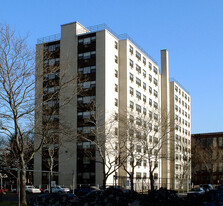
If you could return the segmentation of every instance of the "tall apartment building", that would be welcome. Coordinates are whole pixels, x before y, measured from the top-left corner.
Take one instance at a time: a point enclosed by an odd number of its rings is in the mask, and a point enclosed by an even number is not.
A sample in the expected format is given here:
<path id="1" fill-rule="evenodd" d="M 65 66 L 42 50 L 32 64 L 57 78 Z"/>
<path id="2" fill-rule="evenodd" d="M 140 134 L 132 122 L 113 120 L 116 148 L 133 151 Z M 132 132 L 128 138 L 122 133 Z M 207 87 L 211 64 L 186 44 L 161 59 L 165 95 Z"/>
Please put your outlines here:
<path id="1" fill-rule="evenodd" d="M 190 157 L 190 96 L 177 82 L 169 82 L 169 63 L 167 50 L 161 50 L 161 74 L 157 63 L 127 35 L 116 35 L 108 26 L 102 25 L 86 28 L 77 22 L 61 25 L 61 35 L 40 39 L 36 47 L 36 130 L 35 145 L 37 145 L 43 136 L 57 141 L 50 144 L 54 149 L 54 157 L 56 165 L 53 169 L 55 174 L 53 178 L 57 184 L 70 186 L 73 182 L 74 186 L 83 184 L 102 185 L 103 175 L 102 163 L 97 162 L 100 158 L 95 149 L 95 145 L 88 141 L 78 140 L 79 133 L 94 139 L 97 124 L 103 125 L 100 134 L 103 139 L 107 137 L 105 133 L 108 122 L 115 116 L 110 132 L 115 137 L 114 148 L 119 145 L 123 136 L 128 146 L 130 129 L 127 123 L 128 120 L 134 124 L 133 136 L 139 139 L 143 137 L 148 143 L 150 148 L 163 144 L 161 150 L 157 151 L 162 158 L 158 158 L 156 162 L 150 164 L 158 164 L 154 172 L 156 185 L 174 189 L 179 187 L 179 180 L 184 177 L 183 165 L 185 161 L 184 154 Z M 43 156 L 49 150 L 44 145 L 42 151 L 34 156 L 34 170 L 49 170 L 46 166 L 49 161 L 49 155 Z M 137 180 L 149 177 L 148 160 L 141 158 L 136 165 L 134 175 Z M 47 172 L 36 172 L 34 176 L 34 185 L 47 184 L 49 180 Z M 121 167 L 109 176 L 106 183 L 112 185 L 115 176 L 128 177 L 127 172 Z M 134 154 L 143 154 L 143 147 L 134 142 Z M 83 151 L 88 150 L 95 156 L 95 161 L 90 160 Z M 128 158 L 125 164 L 127 171 L 131 168 Z M 142 127 L 149 128 L 149 133 L 143 132 Z M 121 117 L 126 119 L 126 124 L 120 121 Z M 108 155 L 106 161 L 115 158 Z M 190 172 L 187 171 L 187 178 L 190 179 Z M 62 132 L 65 128 L 66 133 Z"/>

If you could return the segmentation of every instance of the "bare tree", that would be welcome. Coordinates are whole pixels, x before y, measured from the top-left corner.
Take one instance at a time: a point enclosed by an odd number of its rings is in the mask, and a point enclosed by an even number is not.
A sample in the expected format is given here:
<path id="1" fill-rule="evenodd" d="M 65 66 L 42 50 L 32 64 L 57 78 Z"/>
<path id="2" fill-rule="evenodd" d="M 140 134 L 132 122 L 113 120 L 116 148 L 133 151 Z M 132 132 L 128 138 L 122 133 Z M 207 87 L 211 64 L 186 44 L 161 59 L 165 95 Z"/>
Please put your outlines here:
<path id="1" fill-rule="evenodd" d="M 26 43 L 26 38 L 22 38 L 16 35 L 14 31 L 11 31 L 8 25 L 1 25 L 0 30 L 0 103 L 1 107 L 0 112 L 0 116 L 2 121 L 1 132 L 9 137 L 14 135 L 15 146 L 18 154 L 17 154 L 19 165 L 19 169 L 21 169 L 21 203 L 26 204 L 25 183 L 26 185 L 26 167 L 33 157 L 35 150 L 27 159 L 25 156 L 25 141 L 26 135 L 30 130 L 33 124 L 34 104 L 34 86 L 35 82 L 34 73 L 34 53 L 28 47 Z M 42 145 L 41 141 L 39 146 L 36 150 L 40 149 Z"/>
<path id="2" fill-rule="evenodd" d="M 141 164 L 141 160 L 143 156 L 143 153 L 141 152 L 142 148 L 142 144 L 141 140 L 142 136 L 141 132 L 139 129 L 142 124 L 141 119 L 138 119 L 138 121 L 136 124 L 135 120 L 134 116 L 133 116 L 128 113 L 128 117 L 124 116 L 120 116 L 119 122 L 121 126 L 119 137 L 119 144 L 122 145 L 122 151 L 124 158 L 125 161 L 123 162 L 122 166 L 124 170 L 128 175 L 130 179 L 131 191 L 135 190 L 134 189 L 134 180 L 135 168 Z"/>
<path id="3" fill-rule="evenodd" d="M 122 117 L 122 131 L 124 131 L 125 135 L 120 134 L 124 138 L 123 142 L 126 142 L 125 147 L 126 163 L 122 165 L 124 169 L 129 176 L 131 183 L 131 189 L 133 192 L 134 186 L 134 178 L 135 168 L 143 162 L 144 166 L 148 168 L 149 179 L 150 185 L 151 190 L 154 190 L 154 180 L 158 178 L 158 172 L 156 171 L 161 163 L 162 160 L 169 158 L 164 151 L 163 147 L 168 144 L 167 137 L 174 128 L 172 128 L 170 123 L 168 117 L 164 117 L 156 110 L 150 110 L 144 106 L 142 112 L 138 111 L 137 113 L 127 112 L 127 116 Z"/>
<path id="4" fill-rule="evenodd" d="M 191 157 L 186 151 L 184 152 L 183 152 L 182 156 L 178 157 L 179 156 L 175 157 L 178 159 L 179 158 L 183 160 L 181 160 L 182 162 L 181 166 L 182 168 L 182 173 L 180 177 L 177 177 L 178 180 L 179 178 L 179 187 L 181 190 L 186 182 L 187 185 L 188 177 L 190 177 L 191 173 Z"/>
<path id="5" fill-rule="evenodd" d="M 198 175 L 200 171 L 201 172 L 208 174 L 209 178 L 209 181 L 212 185 L 214 182 L 214 175 L 216 171 L 217 173 L 217 169 L 221 170 L 220 166 L 222 163 L 222 158 L 223 154 L 222 149 L 218 146 L 217 142 L 218 141 L 213 139 L 215 138 L 196 138 L 196 135 L 192 140 L 192 147 L 191 151 L 192 155 L 192 161 L 193 175 Z"/>
<path id="6" fill-rule="evenodd" d="M 107 180 L 109 176 L 117 171 L 120 167 L 122 165 L 123 157 L 121 153 L 122 151 L 121 146 L 118 142 L 118 133 L 117 129 L 118 117 L 119 116 L 111 114 L 111 117 L 106 120 L 102 119 L 102 112 L 99 108 L 97 113 L 89 114 L 90 116 L 85 118 L 85 126 L 89 125 L 89 129 L 87 129 L 87 126 L 85 131 L 78 131 L 78 142 L 88 142 L 93 146 L 93 150 L 90 148 L 83 151 L 85 156 L 89 158 L 96 163 L 101 164 L 103 172 L 103 187 L 106 187 Z M 92 107 L 97 107 L 94 102 Z"/>

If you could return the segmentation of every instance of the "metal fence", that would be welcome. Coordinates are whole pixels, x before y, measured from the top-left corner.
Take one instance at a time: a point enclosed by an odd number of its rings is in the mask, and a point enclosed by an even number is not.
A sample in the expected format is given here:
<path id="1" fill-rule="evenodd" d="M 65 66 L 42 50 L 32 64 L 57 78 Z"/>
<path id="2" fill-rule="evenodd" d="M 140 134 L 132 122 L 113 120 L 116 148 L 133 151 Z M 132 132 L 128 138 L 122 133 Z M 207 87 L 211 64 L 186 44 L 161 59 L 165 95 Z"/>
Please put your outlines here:
<path id="1" fill-rule="evenodd" d="M 154 189 L 156 190 L 162 187 L 165 188 L 175 190 L 178 192 L 186 192 L 191 189 L 191 183 L 190 179 L 169 178 L 156 178 L 158 179 L 154 179 Z M 143 178 L 134 177 L 133 182 L 134 185 L 133 186 L 134 190 L 141 193 L 146 193 L 151 190 L 151 183 L 149 177 L 141 177 Z M 120 186 L 125 187 L 123 188 L 130 189 L 131 187 L 131 182 L 129 177 L 121 176 L 114 176 L 113 179 L 113 185 Z"/>

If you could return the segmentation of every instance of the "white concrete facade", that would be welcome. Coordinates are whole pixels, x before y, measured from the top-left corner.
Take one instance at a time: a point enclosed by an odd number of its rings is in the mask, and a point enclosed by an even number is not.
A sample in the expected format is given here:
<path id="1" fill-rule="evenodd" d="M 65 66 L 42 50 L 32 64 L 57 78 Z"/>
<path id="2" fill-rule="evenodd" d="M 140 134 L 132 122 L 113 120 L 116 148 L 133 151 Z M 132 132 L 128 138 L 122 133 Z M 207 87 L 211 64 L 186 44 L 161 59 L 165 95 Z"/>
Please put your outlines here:
<path id="1" fill-rule="evenodd" d="M 107 28 L 99 28 L 92 31 L 86 28 L 77 22 L 66 24 L 61 27 L 61 38 L 58 40 L 60 45 L 60 84 L 69 80 L 69 78 L 74 79 L 82 68 L 90 67 L 95 67 L 95 79 L 82 83 L 75 82 L 67 87 L 61 88 L 59 99 L 60 105 L 66 105 L 59 108 L 59 121 L 60 126 L 69 123 L 70 133 L 72 138 L 69 142 L 67 137 L 66 143 L 59 150 L 58 184 L 69 186 L 73 183 L 75 187 L 79 184 L 87 184 L 102 185 L 103 174 L 102 165 L 96 162 L 94 167 L 94 171 L 88 171 L 80 170 L 80 154 L 78 148 L 82 147 L 84 143 L 78 143 L 77 137 L 78 131 L 86 129 L 85 126 L 79 124 L 78 116 L 85 112 L 79 110 L 79 99 L 83 98 L 78 94 L 77 90 L 79 84 L 85 84 L 94 85 L 95 89 L 89 98 L 95 99 L 95 109 L 90 112 L 95 112 L 96 120 L 100 125 L 104 124 L 104 132 L 108 126 L 107 124 L 115 115 L 129 119 L 132 115 L 135 121 L 139 120 L 144 121 L 142 117 L 150 121 L 151 127 L 151 131 L 147 133 L 146 137 L 151 148 L 153 148 L 155 142 L 161 142 L 157 145 L 157 149 L 162 142 L 161 138 L 165 135 L 167 140 L 165 144 L 159 152 L 161 155 L 165 154 L 167 158 L 158 158 L 158 166 L 154 171 L 157 186 L 165 186 L 172 189 L 176 189 L 178 182 L 174 180 L 182 174 L 182 170 L 176 169 L 176 165 L 180 165 L 182 161 L 171 157 L 182 156 L 182 151 L 177 149 L 177 143 L 188 150 L 190 146 L 190 134 L 191 130 L 190 119 L 190 95 L 175 82 L 169 82 L 169 73 L 168 50 L 162 50 L 161 55 L 161 74 L 157 63 L 153 60 L 128 38 L 124 39 L 120 39 Z M 123 125 L 118 118 L 113 123 L 110 133 L 114 137 L 114 146 L 119 143 L 121 137 L 124 136 L 128 145 L 128 128 L 123 130 Z M 141 158 L 141 164 L 135 168 L 134 177 L 149 178 L 148 161 L 146 158 Z M 36 128 L 39 129 L 42 122 L 41 97 L 37 96 L 36 106 Z M 121 176 L 128 176 L 124 170 L 121 168 L 109 176 L 106 183 L 110 185 L 114 184 L 114 175 Z M 37 76 L 43 72 L 43 54 L 37 57 Z M 42 166 L 41 154 L 36 154 L 34 165 L 35 170 L 42 170 Z M 44 78 L 40 78 L 36 87 L 36 94 L 42 94 Z M 45 45 L 53 43 L 47 41 L 37 45 L 37 53 L 42 53 Z M 35 185 L 39 185 L 43 182 L 39 173 L 34 175 L 35 181 Z M 95 56 L 89 60 L 79 58 L 86 55 Z M 175 121 L 177 114 L 181 120 L 182 126 Z M 168 122 L 161 121 L 165 112 Z M 130 170 L 129 158 L 126 164 L 126 168 Z M 165 123 L 167 127 L 165 131 L 160 130 Z M 181 100 L 181 104 L 175 100 L 177 95 Z M 134 127 L 141 131 L 143 125 Z M 175 110 L 176 106 L 181 109 L 181 113 Z M 173 126 L 172 132 L 165 132 Z M 80 43 L 84 45 L 79 46 L 79 43 L 85 41 L 89 43 Z M 100 158 L 96 151 L 96 160 Z M 141 148 L 136 142 L 135 147 Z M 69 103 L 63 104 L 69 98 Z M 37 143 L 40 137 L 35 137 Z M 109 158 L 114 158 L 111 152 Z M 88 42 L 94 41 L 93 46 Z M 177 139 L 180 135 L 182 142 Z M 139 150 L 143 153 L 143 147 Z M 135 155 L 140 151 L 134 151 Z M 106 137 L 105 131 L 102 136 Z M 180 88 L 181 94 L 178 93 Z M 90 181 L 91 178 L 95 179 Z"/>

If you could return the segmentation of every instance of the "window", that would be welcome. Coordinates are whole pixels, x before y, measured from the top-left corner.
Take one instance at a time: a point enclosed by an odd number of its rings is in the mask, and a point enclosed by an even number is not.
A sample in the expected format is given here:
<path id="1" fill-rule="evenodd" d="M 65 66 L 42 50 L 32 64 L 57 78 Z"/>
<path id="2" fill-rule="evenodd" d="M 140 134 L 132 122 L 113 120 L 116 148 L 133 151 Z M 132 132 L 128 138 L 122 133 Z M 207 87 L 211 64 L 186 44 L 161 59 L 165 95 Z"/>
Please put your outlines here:
<path id="1" fill-rule="evenodd" d="M 136 105 L 136 110 L 137 112 L 141 112 L 141 106 L 137 104 Z"/>
<path id="2" fill-rule="evenodd" d="M 154 125 L 154 131 L 157 132 L 158 132 L 158 126 Z"/>
<path id="3" fill-rule="evenodd" d="M 138 145 L 137 144 L 136 151 L 140 153 L 141 151 L 141 147 L 142 146 Z"/>
<path id="4" fill-rule="evenodd" d="M 154 106 L 157 110 L 158 106 L 158 103 L 154 101 Z"/>
<path id="5" fill-rule="evenodd" d="M 118 118 L 118 113 L 115 113 L 115 119 L 117 122 Z"/>
<path id="6" fill-rule="evenodd" d="M 115 128 L 115 135 L 118 135 L 118 128 Z"/>
<path id="7" fill-rule="evenodd" d="M 90 164 L 90 158 L 88 157 L 83 157 L 83 164 Z"/>
<path id="8" fill-rule="evenodd" d="M 141 86 L 141 80 L 140 79 L 136 77 L 136 84 L 139 86 Z"/>
<path id="9" fill-rule="evenodd" d="M 149 86 L 149 93 L 152 94 L 152 88 L 153 87 Z"/>
<path id="10" fill-rule="evenodd" d="M 143 89 L 146 90 L 146 84 L 147 83 L 143 82 Z"/>
<path id="11" fill-rule="evenodd" d="M 136 132 L 136 138 L 140 140 L 141 138 L 141 133 L 137 131 Z"/>
<path id="12" fill-rule="evenodd" d="M 152 106 L 152 99 L 149 98 L 149 105 Z"/>
<path id="13" fill-rule="evenodd" d="M 92 36 L 94 37 L 88 37 L 83 39 L 79 39 L 78 41 L 78 45 L 79 44 L 87 45 L 92 43 L 96 41 L 96 36 Z"/>
<path id="14" fill-rule="evenodd" d="M 137 60 L 141 60 L 141 55 L 137 50 L 136 53 L 136 57 L 139 59 Z"/>
<path id="15" fill-rule="evenodd" d="M 157 97 L 158 97 L 158 93 L 154 88 L 154 96 Z"/>
<path id="16" fill-rule="evenodd" d="M 154 113 L 154 119 L 157 120 L 158 120 L 158 114 Z"/>
<path id="17" fill-rule="evenodd" d="M 83 59 L 86 60 L 92 58 L 94 58 L 96 55 L 96 51 L 90 51 L 92 52 L 87 52 L 78 54 L 78 58 L 79 60 Z"/>
<path id="18" fill-rule="evenodd" d="M 149 69 L 152 70 L 152 65 L 149 61 Z"/>
<path id="19" fill-rule="evenodd" d="M 137 162 L 137 166 L 140 167 L 141 165 L 141 161 L 142 163 L 141 159 L 138 159 Z M 142 179 L 141 178 L 141 173 L 139 173 L 138 175 L 139 175 L 140 174 L 140 176 L 138 176 L 137 177 L 137 172 L 136 174 L 136 178 L 138 179 Z"/>
<path id="20" fill-rule="evenodd" d="M 136 179 L 141 179 L 141 173 L 140 172 L 136 172 Z"/>
<path id="21" fill-rule="evenodd" d="M 134 121 L 134 116 L 130 115 L 130 117 L 129 118 L 131 123 L 135 122 Z"/>
<path id="22" fill-rule="evenodd" d="M 130 74 L 130 80 L 133 81 L 134 81 L 134 76 L 131 72 Z"/>
<path id="23" fill-rule="evenodd" d="M 147 58 L 143 57 L 143 64 L 146 65 L 146 59 Z"/>
<path id="24" fill-rule="evenodd" d="M 156 75 L 158 72 L 158 70 L 154 65 L 154 69 L 153 70 Z"/>
<path id="25" fill-rule="evenodd" d="M 149 117 L 152 118 L 152 111 L 149 111 Z"/>
<path id="26" fill-rule="evenodd" d="M 129 63 L 132 68 L 133 68 L 133 61 L 130 59 Z"/>
<path id="27" fill-rule="evenodd" d="M 152 124 L 150 123 L 149 122 L 148 126 L 151 131 L 152 129 Z"/>
<path id="28" fill-rule="evenodd" d="M 88 81 L 86 82 L 78 83 L 78 87 L 86 89 L 95 87 L 96 85 L 96 81 Z"/>
<path id="29" fill-rule="evenodd" d="M 82 67 L 81 69 L 80 67 L 78 71 L 83 74 L 88 74 L 97 72 L 96 71 L 96 66 L 90 66 L 86 67 Z"/>
<path id="30" fill-rule="evenodd" d="M 134 102 L 130 101 L 130 108 L 133 109 L 134 109 Z"/>
<path id="31" fill-rule="evenodd" d="M 115 92 L 118 92 L 118 86 L 119 85 L 115 84 Z"/>
<path id="32" fill-rule="evenodd" d="M 119 42 L 115 41 L 115 49 L 118 49 L 118 43 Z"/>
<path id="33" fill-rule="evenodd" d="M 175 84 L 175 89 L 178 93 L 178 88 Z"/>
<path id="34" fill-rule="evenodd" d="M 146 72 L 143 68 L 143 75 L 146 79 Z"/>
<path id="35" fill-rule="evenodd" d="M 133 95 L 134 95 L 134 90 L 131 86 L 130 88 L 130 94 Z"/>
<path id="36" fill-rule="evenodd" d="M 115 106 L 118 106 L 118 99 L 115 99 Z"/>
<path id="37" fill-rule="evenodd" d="M 154 83 L 157 87 L 158 82 L 156 78 L 154 78 Z"/>
<path id="38" fill-rule="evenodd" d="M 178 97 L 179 96 L 175 95 L 175 100 L 178 101 Z"/>
<path id="39" fill-rule="evenodd" d="M 132 55 L 133 53 L 133 48 L 130 44 L 129 49 L 129 51 Z"/>
<path id="40" fill-rule="evenodd" d="M 136 118 L 136 124 L 138 125 L 142 125 L 142 122 L 140 118 Z"/>
<path id="41" fill-rule="evenodd" d="M 178 120 L 178 116 L 177 114 L 175 119 L 176 119 L 177 122 Z"/>
<path id="42" fill-rule="evenodd" d="M 152 143 L 153 141 L 153 140 L 152 136 L 149 136 L 149 142 Z"/>
<path id="43" fill-rule="evenodd" d="M 140 66 L 136 64 L 136 71 L 139 73 L 141 73 L 141 67 Z"/>
<path id="44" fill-rule="evenodd" d="M 137 91 L 136 92 L 136 97 L 141 100 L 141 93 Z"/>
<path id="45" fill-rule="evenodd" d="M 143 95 L 143 100 L 146 104 L 146 97 L 147 96 Z"/>
<path id="46" fill-rule="evenodd" d="M 118 63 L 118 58 L 115 54 L 115 63 Z"/>
<path id="47" fill-rule="evenodd" d="M 153 137 L 155 138 L 153 140 L 155 144 L 158 144 L 159 141 L 157 137 Z M 158 131 L 158 127 L 156 126 L 154 126 L 154 131 L 156 127 L 157 131 Z"/>
<path id="48" fill-rule="evenodd" d="M 118 70 L 115 70 L 115 77 L 118 78 Z"/>
<path id="49" fill-rule="evenodd" d="M 149 81 L 152 82 L 152 75 L 149 74 Z"/>
<path id="50" fill-rule="evenodd" d="M 48 52 L 53 52 L 59 50 L 60 48 L 60 44 L 53 44 L 55 45 L 51 45 L 45 46 L 45 48 L 43 49 L 50 51 Z"/>
<path id="51" fill-rule="evenodd" d="M 145 116 L 147 112 L 146 108 L 143 108 L 143 113 Z"/>
<path id="52" fill-rule="evenodd" d="M 80 97 L 78 98 L 78 102 L 83 104 L 87 104 L 95 100 L 97 98 L 94 96 L 86 96 L 84 97 Z"/>
<path id="53" fill-rule="evenodd" d="M 90 173 L 89 172 L 85 172 L 82 174 L 82 178 L 85 179 L 90 179 Z"/>
<path id="54" fill-rule="evenodd" d="M 143 162 L 143 166 L 146 167 L 147 165 L 147 161 L 145 159 Z M 144 173 L 143 176 L 144 179 L 146 179 L 146 173 Z"/>

